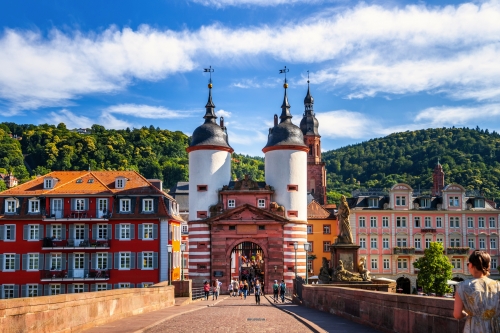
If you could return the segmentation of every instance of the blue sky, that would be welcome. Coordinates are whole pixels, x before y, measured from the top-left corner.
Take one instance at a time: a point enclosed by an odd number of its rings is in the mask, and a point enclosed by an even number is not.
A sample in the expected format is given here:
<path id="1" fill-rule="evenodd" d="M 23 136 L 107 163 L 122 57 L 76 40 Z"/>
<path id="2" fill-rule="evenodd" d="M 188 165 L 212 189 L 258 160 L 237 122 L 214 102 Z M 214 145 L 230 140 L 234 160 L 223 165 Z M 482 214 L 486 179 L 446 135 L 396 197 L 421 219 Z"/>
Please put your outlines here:
<path id="1" fill-rule="evenodd" d="M 294 123 L 299 124 L 304 108 L 308 70 L 324 151 L 401 131 L 439 127 L 479 127 L 500 132 L 500 1 L 459 2 L 455 1 L 376 1 L 358 2 L 343 0 L 240 0 L 62 1 L 4 1 L 0 3 L 0 115 L 2 121 L 40 124 L 65 122 L 69 128 L 88 127 L 95 123 L 111 128 L 153 126 L 190 133 L 202 123 L 209 76 L 202 69 L 213 66 L 213 98 L 218 115 L 224 115 L 230 143 L 238 153 L 261 155 L 274 114 L 279 113 L 283 95 L 281 68 L 287 65 L 289 84 L 288 92 Z"/>

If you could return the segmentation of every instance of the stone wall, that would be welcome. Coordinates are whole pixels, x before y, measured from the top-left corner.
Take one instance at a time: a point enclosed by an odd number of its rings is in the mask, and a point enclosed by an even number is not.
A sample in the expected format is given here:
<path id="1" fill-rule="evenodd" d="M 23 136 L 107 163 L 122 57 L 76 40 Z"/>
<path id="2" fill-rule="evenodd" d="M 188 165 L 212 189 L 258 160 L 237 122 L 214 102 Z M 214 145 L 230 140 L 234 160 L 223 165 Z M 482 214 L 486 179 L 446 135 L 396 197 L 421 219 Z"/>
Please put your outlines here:
<path id="1" fill-rule="evenodd" d="M 174 286 L 167 286 L 167 283 L 160 283 L 148 288 L 134 288 L 60 295 L 0 300 L 0 323 L 1 333 L 64 333 L 68 332 L 75 333 L 102 324 L 134 315 L 157 310 L 174 305 Z"/>
<path id="2" fill-rule="evenodd" d="M 461 333 L 465 322 L 453 319 L 453 299 L 397 294 L 373 291 L 369 291 L 330 286 L 314 285 L 305 285 L 302 292 L 302 305 L 341 316 L 364 325 L 370 326 L 384 332 L 413 333 L 444 332 L 449 333 Z"/>
<path id="3" fill-rule="evenodd" d="M 175 281 L 172 281 L 172 284 L 175 288 L 175 297 L 185 297 L 192 298 L 192 280 L 179 280 Z"/>

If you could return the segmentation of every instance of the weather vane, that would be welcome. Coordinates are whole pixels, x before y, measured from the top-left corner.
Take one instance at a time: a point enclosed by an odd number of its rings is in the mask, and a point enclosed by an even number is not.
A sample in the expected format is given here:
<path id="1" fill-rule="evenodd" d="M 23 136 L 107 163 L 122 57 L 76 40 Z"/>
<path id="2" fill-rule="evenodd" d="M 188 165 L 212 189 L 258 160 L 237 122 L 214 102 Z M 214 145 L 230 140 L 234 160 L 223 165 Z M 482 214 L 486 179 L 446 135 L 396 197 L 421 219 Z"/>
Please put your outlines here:
<path id="1" fill-rule="evenodd" d="M 288 70 L 285 65 L 284 69 L 280 69 L 279 72 L 281 74 L 285 73 L 283 74 L 285 74 L 284 87 L 285 88 L 289 87 L 288 86 L 286 77 L 286 73 L 289 72 L 289 68 Z"/>
<path id="2" fill-rule="evenodd" d="M 307 70 L 308 76 L 307 84 L 308 82 L 308 85 L 310 81 L 309 80 L 309 72 L 311 71 Z"/>
<path id="3" fill-rule="evenodd" d="M 209 68 L 205 68 L 204 71 L 205 72 L 209 72 L 210 74 L 210 78 L 209 82 L 210 84 L 212 83 L 211 74 L 213 71 L 214 73 L 214 69 L 210 66 Z"/>

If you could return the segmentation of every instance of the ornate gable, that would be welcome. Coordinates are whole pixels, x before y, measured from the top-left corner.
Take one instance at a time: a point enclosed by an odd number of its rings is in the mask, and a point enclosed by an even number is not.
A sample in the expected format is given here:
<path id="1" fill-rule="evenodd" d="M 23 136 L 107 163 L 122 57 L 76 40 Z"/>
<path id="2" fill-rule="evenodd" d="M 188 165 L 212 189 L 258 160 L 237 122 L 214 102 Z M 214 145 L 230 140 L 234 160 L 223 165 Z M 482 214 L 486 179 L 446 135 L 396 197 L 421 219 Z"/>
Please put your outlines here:
<path id="1" fill-rule="evenodd" d="M 290 221 L 287 218 L 262 209 L 256 207 L 249 204 L 245 204 L 243 205 L 231 210 L 227 210 L 221 214 L 210 218 L 205 221 L 209 224 L 214 224 L 240 221 L 241 222 L 255 222 L 262 221 L 271 222 L 286 223 Z"/>
<path id="2" fill-rule="evenodd" d="M 307 211 L 307 215 L 308 219 L 325 219 L 329 217 L 330 216 L 330 212 L 322 207 L 319 203 L 314 200 L 313 199 L 309 205 L 308 204 Z"/>

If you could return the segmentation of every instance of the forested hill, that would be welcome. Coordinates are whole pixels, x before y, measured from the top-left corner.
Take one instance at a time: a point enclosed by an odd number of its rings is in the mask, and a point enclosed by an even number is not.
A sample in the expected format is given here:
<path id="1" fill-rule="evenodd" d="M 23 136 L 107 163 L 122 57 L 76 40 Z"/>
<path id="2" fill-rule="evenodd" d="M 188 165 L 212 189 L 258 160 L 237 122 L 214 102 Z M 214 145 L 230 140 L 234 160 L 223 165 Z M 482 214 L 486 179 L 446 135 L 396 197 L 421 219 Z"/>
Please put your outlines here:
<path id="1" fill-rule="evenodd" d="M 56 126 L 50 125 L 18 125 L 14 123 L 0 123 L 0 173 L 12 172 L 22 183 L 37 175 L 43 175 L 51 171 L 60 170 L 136 170 L 147 178 L 155 178 L 164 180 L 164 187 L 168 189 L 179 181 L 188 181 L 188 157 L 185 149 L 189 143 L 189 137 L 178 131 L 174 132 L 152 127 L 154 126 L 121 130 L 109 130 L 99 125 L 93 125 L 88 133 L 83 134 L 67 129 L 63 123 Z M 262 158 L 251 158 L 243 155 L 233 154 L 233 177 L 241 177 L 245 174 L 250 174 L 255 180 L 263 180 L 264 167 Z M 0 184 L 0 190 L 5 187 L 5 184 Z M 18 141 L 15 136 L 23 138 Z"/>
<path id="2" fill-rule="evenodd" d="M 500 135 L 495 132 L 489 133 L 488 130 L 461 128 L 438 128 L 432 129 L 395 133 L 388 136 L 326 152 L 322 155 L 327 167 L 329 198 L 333 199 L 340 193 L 350 194 L 351 190 L 358 188 L 388 188 L 398 182 L 404 182 L 416 189 L 430 189 L 432 185 L 432 171 L 438 161 L 442 164 L 445 174 L 445 184 L 457 183 L 469 189 L 478 189 L 484 191 L 486 197 L 499 201 L 500 197 Z"/>

